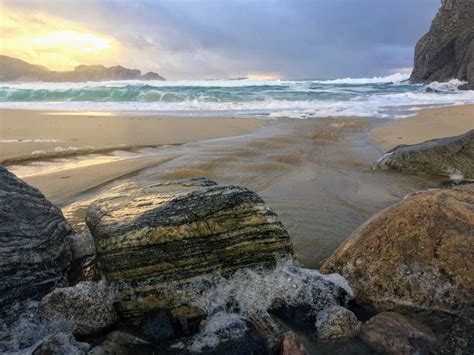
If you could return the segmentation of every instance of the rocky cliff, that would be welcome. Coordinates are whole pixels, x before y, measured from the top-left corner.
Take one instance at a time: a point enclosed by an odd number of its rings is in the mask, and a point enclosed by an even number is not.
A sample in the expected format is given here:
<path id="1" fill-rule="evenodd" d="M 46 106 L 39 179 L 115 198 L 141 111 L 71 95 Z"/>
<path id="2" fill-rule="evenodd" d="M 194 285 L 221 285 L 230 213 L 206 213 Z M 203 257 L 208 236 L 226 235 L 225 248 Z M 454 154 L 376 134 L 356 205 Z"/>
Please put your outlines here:
<path id="1" fill-rule="evenodd" d="M 149 72 L 142 75 L 139 69 L 130 69 L 120 66 L 106 67 L 102 65 L 80 65 L 75 67 L 73 71 L 52 71 L 44 67 L 28 63 L 19 59 L 0 55 L 0 81 L 38 81 L 61 82 L 103 81 L 122 80 L 167 80 L 157 73 Z"/>
<path id="2" fill-rule="evenodd" d="M 451 79 L 457 79 L 469 82 L 464 88 L 474 89 L 474 1 L 470 0 L 442 0 L 442 5 L 438 13 L 433 21 L 429 32 L 420 39 L 416 46 L 414 69 L 410 79 L 413 83 L 425 83 L 435 81 L 447 81 Z"/>

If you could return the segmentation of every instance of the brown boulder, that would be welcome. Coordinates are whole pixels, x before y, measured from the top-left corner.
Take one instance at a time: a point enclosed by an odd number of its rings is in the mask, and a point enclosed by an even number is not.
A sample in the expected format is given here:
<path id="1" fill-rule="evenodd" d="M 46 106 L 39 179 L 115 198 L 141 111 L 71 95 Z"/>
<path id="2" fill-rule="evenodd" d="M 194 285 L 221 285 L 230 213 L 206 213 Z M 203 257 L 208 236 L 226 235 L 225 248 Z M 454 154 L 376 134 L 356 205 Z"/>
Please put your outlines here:
<path id="1" fill-rule="evenodd" d="M 309 354 L 305 347 L 301 342 L 298 337 L 294 332 L 290 331 L 283 334 L 282 338 L 282 342 L 280 350 L 280 355 L 304 355 Z"/>
<path id="2" fill-rule="evenodd" d="M 326 273 L 338 272 L 348 280 L 354 292 L 356 300 L 376 310 L 420 311 L 426 315 L 443 317 L 448 314 L 457 314 L 463 307 L 472 305 L 474 301 L 474 206 L 474 183 L 446 189 L 432 189 L 412 194 L 406 197 L 400 202 L 386 209 L 374 216 L 355 231 L 333 254 L 321 267 L 321 271 Z"/>
<path id="3" fill-rule="evenodd" d="M 427 352 L 435 342 L 435 336 L 429 328 L 411 319 L 397 313 L 391 312 L 383 312 L 378 314 L 365 323 L 362 327 L 360 336 L 365 342 L 379 352 L 385 354 L 403 355 L 428 353 Z"/>

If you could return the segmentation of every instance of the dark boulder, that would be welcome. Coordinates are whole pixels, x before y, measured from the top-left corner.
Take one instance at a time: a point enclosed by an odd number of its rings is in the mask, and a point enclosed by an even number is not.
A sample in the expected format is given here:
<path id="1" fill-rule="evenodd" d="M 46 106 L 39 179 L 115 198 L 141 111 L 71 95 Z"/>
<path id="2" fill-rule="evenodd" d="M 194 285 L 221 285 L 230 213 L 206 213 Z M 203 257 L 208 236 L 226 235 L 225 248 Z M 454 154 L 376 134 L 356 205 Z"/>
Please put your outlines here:
<path id="1" fill-rule="evenodd" d="M 24 301 L 41 298 L 55 288 L 67 286 L 66 274 L 70 264 L 71 258 L 67 237 L 74 232 L 64 218 L 60 209 L 49 202 L 40 191 L 30 186 L 0 165 L 0 313 L 0 317 L 9 320 L 14 320 L 21 311 L 21 305 Z M 12 307 L 18 303 L 20 307 Z"/>

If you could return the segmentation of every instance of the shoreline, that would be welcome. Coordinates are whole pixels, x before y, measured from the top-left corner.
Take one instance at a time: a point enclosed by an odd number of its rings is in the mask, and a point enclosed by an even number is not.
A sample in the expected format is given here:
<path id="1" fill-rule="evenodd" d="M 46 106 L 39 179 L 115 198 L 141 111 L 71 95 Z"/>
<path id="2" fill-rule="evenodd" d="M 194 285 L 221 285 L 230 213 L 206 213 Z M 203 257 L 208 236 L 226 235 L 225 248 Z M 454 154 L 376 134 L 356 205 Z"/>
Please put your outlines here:
<path id="1" fill-rule="evenodd" d="M 463 134 L 474 129 L 474 105 L 456 105 L 454 106 L 449 106 L 422 110 L 414 116 L 403 119 L 391 121 L 374 128 L 369 134 L 369 138 L 371 142 L 381 149 L 385 151 L 392 149 L 398 145 L 405 144 L 411 145 L 433 139 L 442 138 Z"/>
<path id="2" fill-rule="evenodd" d="M 105 153 L 117 150 L 127 151 L 145 148 L 184 144 L 203 140 L 237 136 L 253 132 L 266 125 L 267 121 L 254 118 L 240 117 L 194 117 L 184 116 L 111 114 L 94 112 L 75 114 L 68 112 L 55 112 L 35 110 L 22 110 L 0 109 L 0 164 L 11 165 L 16 162 L 37 161 L 86 154 Z"/>
<path id="3" fill-rule="evenodd" d="M 79 166 L 73 156 L 63 161 L 72 162 L 68 167 L 59 160 L 59 169 L 50 170 L 54 160 L 45 162 L 50 172 L 39 174 L 24 174 L 25 180 L 46 193 L 46 197 L 61 205 L 64 214 L 72 225 L 80 230 L 85 211 L 92 201 L 107 194 L 110 189 L 121 184 L 134 183 L 145 186 L 156 181 L 168 181 L 201 177 L 206 177 L 220 184 L 244 186 L 259 193 L 281 218 L 289 232 L 299 261 L 307 267 L 316 268 L 321 261 L 328 257 L 351 232 L 373 214 L 403 198 L 407 194 L 439 185 L 440 179 L 375 171 L 370 167 L 381 155 L 380 147 L 375 146 L 370 136 L 372 131 L 398 122 L 381 122 L 373 118 L 316 118 L 303 120 L 283 119 L 272 121 L 245 119 L 238 120 L 213 118 L 220 121 L 220 130 L 226 133 L 245 132 L 241 135 L 190 141 L 181 145 L 167 145 L 145 152 L 117 156 L 112 154 L 80 157 Z M 200 123 L 205 122 L 197 117 L 179 121 Z M 432 116 L 447 108 L 438 108 L 427 112 Z M 246 123 L 257 122 L 258 128 L 251 130 Z M 35 168 L 35 162 L 18 166 Z M 45 171 L 41 162 L 37 162 L 39 166 L 38 172 Z M 239 122 L 236 128 L 228 129 L 234 122 Z M 464 107 L 456 106 L 449 109 L 457 111 Z M 170 121 L 165 118 L 156 122 L 166 123 Z"/>

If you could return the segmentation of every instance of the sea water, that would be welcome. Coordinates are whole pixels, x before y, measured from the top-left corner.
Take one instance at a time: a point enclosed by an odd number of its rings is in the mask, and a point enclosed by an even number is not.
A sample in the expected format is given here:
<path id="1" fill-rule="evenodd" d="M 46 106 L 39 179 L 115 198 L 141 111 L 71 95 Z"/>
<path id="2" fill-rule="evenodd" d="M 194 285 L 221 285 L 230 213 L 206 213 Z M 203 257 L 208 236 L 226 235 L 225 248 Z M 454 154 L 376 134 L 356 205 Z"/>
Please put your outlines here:
<path id="1" fill-rule="evenodd" d="M 286 117 L 301 118 L 335 116 L 392 118 L 409 116 L 421 108 L 458 104 L 474 104 L 474 91 L 461 91 L 457 89 L 463 82 L 456 80 L 445 83 L 433 83 L 428 86 L 408 83 L 406 74 L 396 74 L 384 77 L 326 80 L 258 80 L 244 79 L 222 80 L 180 81 L 122 81 L 67 83 L 23 82 L 0 83 L 0 108 L 94 111 L 158 113 L 184 115 L 251 115 L 261 117 Z"/>

